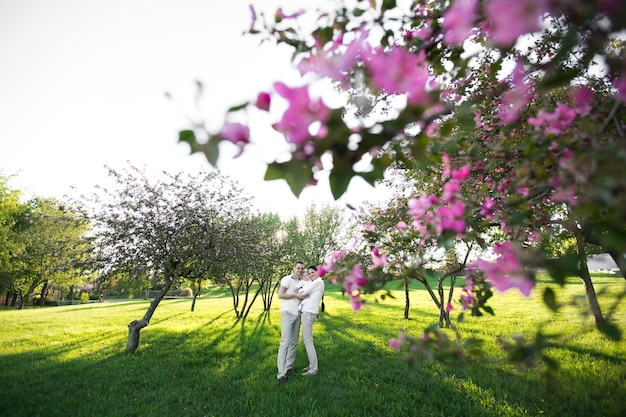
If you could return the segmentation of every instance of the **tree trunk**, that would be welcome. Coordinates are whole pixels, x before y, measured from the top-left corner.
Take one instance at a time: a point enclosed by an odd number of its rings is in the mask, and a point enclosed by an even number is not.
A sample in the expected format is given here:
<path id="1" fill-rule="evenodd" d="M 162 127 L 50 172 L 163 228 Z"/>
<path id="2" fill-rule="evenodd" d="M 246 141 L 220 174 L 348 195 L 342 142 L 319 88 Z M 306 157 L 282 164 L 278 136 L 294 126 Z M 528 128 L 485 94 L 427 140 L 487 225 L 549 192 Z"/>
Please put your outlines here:
<path id="1" fill-rule="evenodd" d="M 32 283 L 28 291 L 25 295 L 22 295 L 18 309 L 21 310 L 25 304 L 30 293 L 31 295 L 39 283 L 39 281 L 36 281 Z"/>
<path id="2" fill-rule="evenodd" d="M 128 326 L 128 338 L 127 342 L 126 351 L 131 353 L 135 352 L 139 345 L 140 330 L 148 325 L 148 321 L 143 319 L 141 320 L 135 320 L 131 322 Z"/>
<path id="3" fill-rule="evenodd" d="M 243 313 L 243 318 L 247 318 L 247 317 L 259 294 L 260 292 L 261 294 L 261 287 L 259 287 L 259 288 L 255 293 L 246 310 L 244 314 Z"/>
<path id="4" fill-rule="evenodd" d="M 196 289 L 194 284 L 192 283 L 193 292 L 193 296 L 191 308 L 191 312 L 194 312 L 195 310 L 195 306 L 196 300 L 198 296 L 201 292 L 201 281 L 199 281 Z"/>
<path id="5" fill-rule="evenodd" d="M 21 289 L 20 292 L 16 291 L 13 292 L 13 297 L 11 301 L 11 306 L 14 307 L 17 305 L 17 300 L 20 299 L 21 293 Z"/>
<path id="6" fill-rule="evenodd" d="M 581 272 L 580 277 L 583 282 L 587 299 L 589 306 L 591 312 L 594 318 L 595 327 L 599 329 L 604 322 L 604 318 L 602 314 L 592 282 L 588 268 L 586 260 L 581 260 Z"/>
<path id="7" fill-rule="evenodd" d="M 448 299 L 445 307 L 442 306 L 443 308 L 445 324 L 446 324 L 446 328 L 451 328 L 452 324 L 450 318 L 450 313 L 447 309 L 447 305 L 452 303 L 453 298 L 454 294 L 454 290 L 456 281 L 456 275 L 452 275 L 450 278 L 450 287 L 448 295 Z"/>
<path id="8" fill-rule="evenodd" d="M 145 327 L 147 327 L 152 316 L 158 305 L 170 288 L 173 283 L 169 282 L 161 291 L 150 304 L 148 309 L 141 320 L 135 320 L 128 324 L 128 337 L 126 351 L 131 353 L 135 352 L 139 345 L 140 331 Z"/>
<path id="9" fill-rule="evenodd" d="M 269 311 L 271 307 L 273 301 L 273 297 L 276 292 L 276 290 L 280 284 L 280 280 L 277 280 L 277 281 L 272 288 L 272 290 L 270 294 L 269 301 L 267 307 L 267 311 Z M 271 280 L 268 285 L 269 286 L 271 286 Z"/>
<path id="10" fill-rule="evenodd" d="M 40 297 L 36 305 L 43 306 L 45 305 L 45 299 L 48 286 L 48 279 L 44 280 L 42 289 L 40 295 Z"/>
<path id="11" fill-rule="evenodd" d="M 71 285 L 70 288 L 69 293 L 67 297 L 69 299 L 70 303 L 70 305 L 73 304 L 74 292 L 74 285 Z"/>
<path id="12" fill-rule="evenodd" d="M 604 320 L 592 282 L 587 263 L 587 254 L 584 247 L 584 239 L 580 236 L 576 236 L 577 248 L 580 258 L 579 264 L 580 270 L 580 277 L 583 282 L 588 303 L 591 312 L 594 318 L 595 325 L 599 330 L 604 322 Z"/>
<path id="13" fill-rule="evenodd" d="M 409 279 L 405 277 L 404 280 L 405 299 L 404 318 L 408 320 L 409 318 L 410 303 L 410 299 L 409 294 L 410 294 L 409 289 Z"/>

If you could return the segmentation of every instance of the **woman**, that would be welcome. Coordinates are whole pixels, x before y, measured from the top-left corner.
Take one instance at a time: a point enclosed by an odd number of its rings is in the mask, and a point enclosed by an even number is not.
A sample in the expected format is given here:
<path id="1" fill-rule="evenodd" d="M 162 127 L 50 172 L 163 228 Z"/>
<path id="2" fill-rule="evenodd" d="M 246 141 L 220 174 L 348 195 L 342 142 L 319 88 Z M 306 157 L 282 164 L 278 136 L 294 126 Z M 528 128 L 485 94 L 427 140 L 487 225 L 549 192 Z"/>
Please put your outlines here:
<path id="1" fill-rule="evenodd" d="M 310 265 L 307 269 L 307 276 L 309 280 L 302 283 L 302 293 L 308 296 L 302 300 L 300 306 L 301 312 L 302 334 L 302 340 L 305 347 L 309 363 L 302 376 L 312 376 L 317 374 L 318 370 L 318 361 L 315 347 L 313 341 L 313 335 L 312 331 L 313 325 L 317 318 L 319 313 L 319 306 L 324 294 L 325 285 L 323 279 L 318 276 L 316 265 Z"/>

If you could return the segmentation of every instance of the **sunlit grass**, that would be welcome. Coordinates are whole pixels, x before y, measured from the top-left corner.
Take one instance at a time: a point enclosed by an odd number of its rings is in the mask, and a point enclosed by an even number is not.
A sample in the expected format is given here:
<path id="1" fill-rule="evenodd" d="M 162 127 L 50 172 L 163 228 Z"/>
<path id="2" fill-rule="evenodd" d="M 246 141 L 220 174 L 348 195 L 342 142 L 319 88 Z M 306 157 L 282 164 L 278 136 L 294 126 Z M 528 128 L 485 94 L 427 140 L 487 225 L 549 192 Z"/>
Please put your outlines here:
<path id="1" fill-rule="evenodd" d="M 212 296 L 199 299 L 192 313 L 190 300 L 166 300 L 159 306 L 149 326 L 141 332 L 140 347 L 133 355 L 125 352 L 128 322 L 143 317 L 149 302 L 141 300 L 0 311 L 0 415 L 13 416 L 444 416 L 622 416 L 626 410 L 626 342 L 612 342 L 595 330 L 590 316 L 586 315 L 586 305 L 570 305 L 554 315 L 541 302 L 541 288 L 549 283 L 541 281 L 538 289 L 528 300 L 514 291 L 492 298 L 496 316 L 469 317 L 457 327 L 462 334 L 482 337 L 488 358 L 450 366 L 427 363 L 415 377 L 410 379 L 400 354 L 390 349 L 387 342 L 403 328 L 417 336 L 439 317 L 426 292 L 417 288 L 411 293 L 410 320 L 403 320 L 404 293 L 394 288 L 395 298 L 377 304 L 370 298 L 369 307 L 355 313 L 335 285 L 327 285 L 326 308 L 313 329 L 321 370 L 315 378 L 294 377 L 283 387 L 276 382 L 276 353 L 280 332 L 279 300 L 275 302 L 269 315 L 262 312 L 260 303 L 254 306 L 247 320 L 235 320 L 231 299 L 212 292 Z M 542 331 L 567 344 L 546 352 L 561 363 L 556 383 L 541 379 L 541 368 L 519 372 L 505 361 L 495 337 L 510 339 L 517 333 L 533 338 L 539 323 Z M 621 277 L 593 278 L 603 308 L 625 284 Z M 558 293 L 564 303 L 584 293 L 583 286 L 574 280 Z M 613 320 L 626 329 L 626 306 L 622 302 Z M 300 344 L 296 364 L 298 369 L 306 366 L 306 354 Z"/>

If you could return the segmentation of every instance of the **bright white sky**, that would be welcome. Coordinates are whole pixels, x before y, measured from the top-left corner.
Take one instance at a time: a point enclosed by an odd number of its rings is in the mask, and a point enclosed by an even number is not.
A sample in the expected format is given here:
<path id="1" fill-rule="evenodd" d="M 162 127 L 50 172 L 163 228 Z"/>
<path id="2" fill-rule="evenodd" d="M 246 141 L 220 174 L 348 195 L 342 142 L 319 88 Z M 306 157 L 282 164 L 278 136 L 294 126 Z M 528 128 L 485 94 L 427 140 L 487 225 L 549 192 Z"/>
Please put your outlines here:
<path id="1" fill-rule="evenodd" d="M 57 197 L 74 194 L 71 185 L 80 193 L 89 193 L 96 184 L 110 184 L 104 165 L 119 169 L 126 167 L 126 161 L 149 172 L 196 172 L 211 169 L 203 155 L 190 156 L 188 146 L 177 141 L 178 131 L 191 126 L 185 115 L 196 115 L 193 105 L 196 79 L 206 86 L 202 114 L 214 132 L 221 127 L 227 108 L 255 98 L 257 92 L 269 89 L 274 81 L 284 81 L 291 85 L 301 85 L 299 75 L 289 61 L 291 51 L 268 43 L 259 47 L 260 37 L 241 36 L 250 23 L 249 0 L 231 0 L 227 2 L 202 0 L 0 0 L 0 170 L 5 175 L 15 175 L 9 186 L 22 190 L 26 196 Z M 284 144 L 282 137 L 269 128 L 262 129 L 253 125 L 252 135 L 262 132 L 263 142 L 257 142 L 241 159 L 221 159 L 220 170 L 241 183 L 253 197 L 258 208 L 288 216 L 302 213 L 311 202 L 329 203 L 333 202 L 327 183 L 305 190 L 298 201 L 284 181 L 263 181 L 265 165 Z M 374 194 L 370 185 L 355 180 L 339 203 L 357 205 Z M 305 0 L 255 0 L 255 8 L 272 12 L 283 3 L 288 14 L 311 2 Z M 166 90 L 174 97 L 174 103 L 164 98 Z"/>

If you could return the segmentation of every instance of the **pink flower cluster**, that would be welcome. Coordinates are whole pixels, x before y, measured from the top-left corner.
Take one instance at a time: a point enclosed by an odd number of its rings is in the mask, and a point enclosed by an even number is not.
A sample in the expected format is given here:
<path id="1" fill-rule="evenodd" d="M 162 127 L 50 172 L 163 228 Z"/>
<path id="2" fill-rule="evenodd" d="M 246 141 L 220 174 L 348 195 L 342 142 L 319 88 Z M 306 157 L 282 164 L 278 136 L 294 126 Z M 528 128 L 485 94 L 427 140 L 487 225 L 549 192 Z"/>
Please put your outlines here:
<path id="1" fill-rule="evenodd" d="M 524 68 L 522 63 L 518 62 L 512 71 L 509 82 L 510 89 L 502 94 L 499 112 L 497 116 L 503 124 L 510 124 L 518 120 L 520 111 L 533 99 L 534 95 L 532 85 L 526 80 Z"/>
<path id="2" fill-rule="evenodd" d="M 322 277 L 323 276 L 329 271 L 333 268 L 335 262 L 339 259 L 343 258 L 345 255 L 345 251 L 335 251 L 326 259 L 326 263 L 323 265 L 318 266 L 318 276 Z"/>
<path id="3" fill-rule="evenodd" d="M 429 99 L 428 91 L 435 88 L 435 84 L 431 82 L 427 62 L 424 51 L 421 51 L 417 54 L 411 53 L 403 48 L 396 47 L 388 51 L 383 52 L 382 48 L 378 48 L 368 57 L 367 66 L 371 72 L 371 78 L 373 83 L 379 91 L 394 94 L 407 94 L 408 102 L 415 105 L 423 105 L 428 103 Z"/>
<path id="4" fill-rule="evenodd" d="M 427 226 L 431 226 L 438 235 L 447 230 L 452 230 L 459 234 L 464 232 L 466 228 L 466 223 L 464 219 L 465 209 L 464 203 L 457 197 L 460 190 L 462 182 L 470 176 L 470 170 L 468 166 L 464 166 L 454 171 L 450 171 L 448 157 L 444 154 L 443 163 L 444 161 L 443 177 L 448 179 L 444 186 L 444 191 L 441 200 L 445 205 L 438 206 L 434 212 L 430 208 L 440 203 L 439 198 L 433 195 L 429 196 L 423 195 L 418 198 L 409 200 L 408 204 L 409 206 L 408 214 L 413 217 L 413 227 L 426 238 L 432 237 Z"/>
<path id="5" fill-rule="evenodd" d="M 370 269 L 374 269 L 378 267 L 384 267 L 387 263 L 387 255 L 381 254 L 380 255 L 380 250 L 378 247 L 374 247 L 372 251 L 371 257 L 372 261 L 372 265 Z"/>
<path id="6" fill-rule="evenodd" d="M 280 121 L 273 126 L 276 130 L 283 133 L 288 142 L 296 144 L 302 144 L 308 139 L 313 136 L 317 136 L 322 137 L 326 135 L 326 123 L 330 116 L 330 111 L 320 99 L 313 101 L 310 98 L 307 86 L 291 88 L 281 82 L 276 82 L 274 85 L 275 91 L 289 102 L 289 106 L 283 115 Z M 321 124 L 318 128 L 317 132 L 310 132 L 311 127 L 316 121 Z"/>
<path id="7" fill-rule="evenodd" d="M 549 12 L 549 2 L 542 0 L 491 0 L 485 3 L 485 13 L 487 18 L 490 23 L 490 32 L 495 43 L 500 46 L 506 46 L 516 41 L 519 36 L 528 33 L 535 32 L 541 28 L 541 19 L 545 13 Z"/>
<path id="8" fill-rule="evenodd" d="M 479 269 L 485 273 L 485 277 L 491 284 L 495 288 L 499 291 L 503 292 L 511 288 L 518 288 L 523 295 L 528 297 L 534 285 L 533 281 L 524 273 L 521 263 L 514 251 L 512 242 L 504 242 L 506 243 L 496 244 L 494 248 L 494 252 L 500 255 L 495 262 L 490 262 L 482 259 L 478 259 L 470 265 L 470 269 L 475 268 Z"/>
<path id="9" fill-rule="evenodd" d="M 389 341 L 389 346 L 394 350 L 399 350 L 403 343 L 405 339 L 405 334 L 404 330 L 400 330 L 398 337 Z"/>
<path id="10" fill-rule="evenodd" d="M 361 55 L 367 55 L 368 48 L 365 42 L 368 35 L 368 31 L 357 31 L 353 40 L 345 45 L 343 35 L 334 41 L 330 48 L 324 50 L 320 44 L 319 39 L 316 41 L 315 48 L 310 56 L 304 59 L 298 64 L 298 68 L 301 74 L 304 75 L 309 72 L 317 74 L 321 77 L 327 77 L 333 80 L 344 82 L 350 72 Z"/>
<path id="11" fill-rule="evenodd" d="M 230 142 L 231 142 L 239 147 L 239 152 L 233 157 L 235 158 L 239 157 L 243 152 L 245 145 L 249 143 L 250 138 L 250 134 L 249 127 L 239 123 L 226 123 L 219 134 L 220 137 Z"/>
<path id="12" fill-rule="evenodd" d="M 532 117 L 528 119 L 528 123 L 534 126 L 543 128 L 544 134 L 560 134 L 565 129 L 571 125 L 577 115 L 576 111 L 565 104 L 561 102 L 559 102 L 554 112 L 550 113 L 544 110 L 539 111 L 536 117 Z"/>
<path id="13" fill-rule="evenodd" d="M 361 309 L 362 305 L 360 288 L 364 286 L 366 282 L 361 266 L 357 264 L 353 266 L 351 273 L 346 276 L 344 280 L 343 287 L 350 298 L 350 302 L 353 310 L 357 311 Z"/>
<path id="14" fill-rule="evenodd" d="M 444 31 L 444 42 L 450 45 L 462 45 L 464 41 L 468 38 L 478 19 L 477 6 L 477 0 L 456 0 L 450 8 L 444 13 L 442 27 Z"/>

